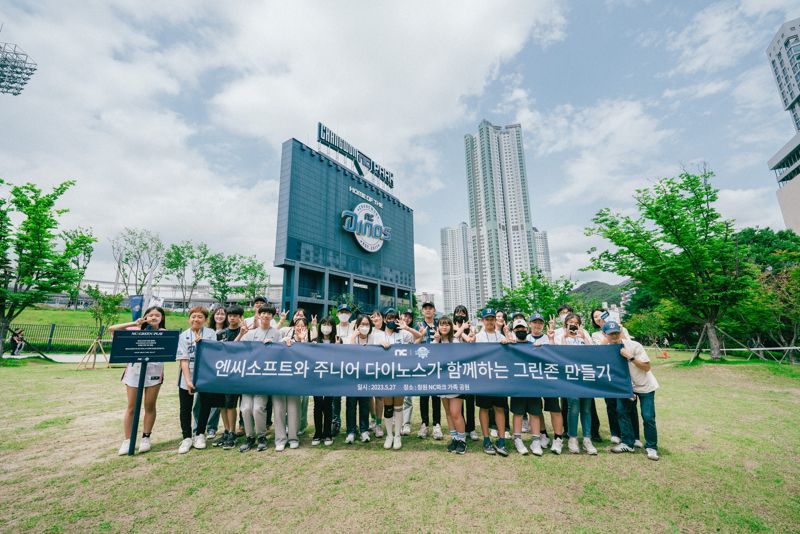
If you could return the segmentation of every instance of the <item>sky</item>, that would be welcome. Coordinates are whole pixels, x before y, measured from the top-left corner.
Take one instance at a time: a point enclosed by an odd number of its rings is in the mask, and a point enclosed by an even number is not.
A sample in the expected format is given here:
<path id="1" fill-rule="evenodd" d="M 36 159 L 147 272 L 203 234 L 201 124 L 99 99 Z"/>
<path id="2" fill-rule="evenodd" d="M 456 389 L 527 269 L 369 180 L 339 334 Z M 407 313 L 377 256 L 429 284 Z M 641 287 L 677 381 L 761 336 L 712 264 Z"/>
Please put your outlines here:
<path id="1" fill-rule="evenodd" d="M 633 214 L 633 192 L 662 177 L 708 165 L 716 174 L 720 211 L 739 226 L 784 227 L 776 197 L 776 182 L 766 162 L 795 133 L 769 70 L 765 50 L 781 23 L 800 16 L 800 0 L 649 1 L 645 0 L 401 2 L 268 2 L 173 0 L 169 2 L 33 0 L 0 0 L 0 41 L 18 43 L 40 66 L 21 96 L 0 95 L 0 178 L 15 183 L 32 182 L 46 188 L 70 178 L 78 182 L 63 198 L 63 227 L 91 227 L 99 240 L 86 277 L 111 281 L 115 275 L 109 240 L 125 227 L 149 228 L 166 242 L 203 241 L 214 251 L 255 255 L 267 264 L 276 284 L 282 276 L 273 265 L 281 142 L 293 137 L 314 147 L 319 120 L 395 174 L 394 194 L 414 210 L 416 286 L 441 298 L 440 228 L 468 220 L 463 135 L 476 132 L 480 121 L 522 125 L 534 226 L 548 232 L 553 274 L 578 280 L 619 281 L 612 273 L 585 272 L 589 247 L 608 245 L 583 233 L 595 212 L 604 207 Z"/>

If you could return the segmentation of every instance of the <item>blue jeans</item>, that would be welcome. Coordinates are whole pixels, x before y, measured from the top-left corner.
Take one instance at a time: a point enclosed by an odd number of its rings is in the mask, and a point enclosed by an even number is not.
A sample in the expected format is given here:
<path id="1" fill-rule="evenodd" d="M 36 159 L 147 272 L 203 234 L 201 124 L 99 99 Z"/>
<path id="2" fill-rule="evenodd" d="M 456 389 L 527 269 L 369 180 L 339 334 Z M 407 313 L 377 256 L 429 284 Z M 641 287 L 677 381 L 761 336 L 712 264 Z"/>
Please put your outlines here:
<path id="1" fill-rule="evenodd" d="M 346 397 L 346 430 L 348 434 L 355 434 L 369 431 L 369 397 Z M 356 409 L 358 412 L 358 427 L 356 421 Z"/>
<path id="2" fill-rule="evenodd" d="M 639 400 L 644 429 L 645 443 L 646 448 L 657 449 L 657 433 L 655 407 L 654 399 L 656 391 L 648 393 L 642 393 L 636 394 Z M 636 407 L 636 402 L 628 399 L 617 399 L 617 404 L 618 420 L 620 428 L 620 437 L 622 442 L 629 446 L 633 447 L 634 441 L 634 431 L 631 422 L 631 412 L 635 413 Z"/>
<path id="3" fill-rule="evenodd" d="M 578 427 L 578 417 L 580 416 L 583 438 L 591 438 L 591 424 L 592 420 L 591 413 L 592 398 L 586 398 L 579 399 L 575 398 L 569 398 L 568 403 L 567 432 L 569 437 L 577 437 Z"/>

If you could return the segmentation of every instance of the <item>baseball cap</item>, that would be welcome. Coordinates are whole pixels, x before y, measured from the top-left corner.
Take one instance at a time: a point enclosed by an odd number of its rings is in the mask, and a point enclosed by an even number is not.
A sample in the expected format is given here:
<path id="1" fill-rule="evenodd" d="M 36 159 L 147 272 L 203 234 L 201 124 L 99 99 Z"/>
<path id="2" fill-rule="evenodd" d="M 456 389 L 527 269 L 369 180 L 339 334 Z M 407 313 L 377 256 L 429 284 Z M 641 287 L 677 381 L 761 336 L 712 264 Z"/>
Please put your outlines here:
<path id="1" fill-rule="evenodd" d="M 496 311 L 491 308 L 487 308 L 482 311 L 482 313 L 481 317 L 483 318 L 492 317 L 496 317 Z"/>
<path id="2" fill-rule="evenodd" d="M 351 311 L 350 306 L 345 303 L 338 305 L 337 311 L 341 312 L 342 311 Z"/>
<path id="3" fill-rule="evenodd" d="M 421 308 L 431 307 L 435 309 L 435 307 L 434 303 L 430 301 L 425 301 L 427 302 L 422 303 Z"/>
<path id="4" fill-rule="evenodd" d="M 538 320 L 545 322 L 544 317 L 539 313 L 535 313 L 531 315 L 529 319 L 529 322 L 532 322 Z"/>
<path id="5" fill-rule="evenodd" d="M 527 329 L 527 324 L 523 317 L 519 319 L 515 319 L 512 326 L 512 329 L 521 326 Z"/>
<path id="6" fill-rule="evenodd" d="M 253 300 L 254 305 L 255 303 L 260 301 L 266 303 L 268 302 L 266 298 L 264 296 L 258 295 L 260 296 L 256 296 Z"/>
<path id="7" fill-rule="evenodd" d="M 621 328 L 620 324 L 614 321 L 608 321 L 603 324 L 602 330 L 604 334 L 617 333 L 621 333 Z"/>

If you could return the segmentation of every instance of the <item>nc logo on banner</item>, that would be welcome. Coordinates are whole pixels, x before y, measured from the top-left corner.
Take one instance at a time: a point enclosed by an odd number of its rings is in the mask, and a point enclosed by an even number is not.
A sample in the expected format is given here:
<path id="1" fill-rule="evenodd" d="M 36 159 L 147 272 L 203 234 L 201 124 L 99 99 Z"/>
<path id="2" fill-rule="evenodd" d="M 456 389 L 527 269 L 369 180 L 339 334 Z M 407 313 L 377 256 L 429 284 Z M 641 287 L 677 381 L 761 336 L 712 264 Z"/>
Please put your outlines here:
<path id="1" fill-rule="evenodd" d="M 352 211 L 346 210 L 342 212 L 343 228 L 345 231 L 354 233 L 357 241 L 362 248 L 369 252 L 376 252 L 381 249 L 384 241 L 389 241 L 391 237 L 391 229 L 383 226 L 383 223 L 379 213 L 372 205 L 365 203 L 360 203 Z"/>

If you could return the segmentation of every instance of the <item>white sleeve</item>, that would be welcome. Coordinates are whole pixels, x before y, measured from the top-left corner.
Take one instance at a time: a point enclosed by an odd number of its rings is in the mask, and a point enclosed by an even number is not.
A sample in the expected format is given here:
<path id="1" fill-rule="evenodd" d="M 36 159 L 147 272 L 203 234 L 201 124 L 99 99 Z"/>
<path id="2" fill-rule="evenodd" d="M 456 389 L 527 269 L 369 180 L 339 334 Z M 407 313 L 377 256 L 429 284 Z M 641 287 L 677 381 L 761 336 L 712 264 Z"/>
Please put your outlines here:
<path id="1" fill-rule="evenodd" d="M 179 340 L 176 358 L 176 360 L 189 360 L 188 349 L 188 342 L 186 336 L 186 330 L 180 334 Z"/>

